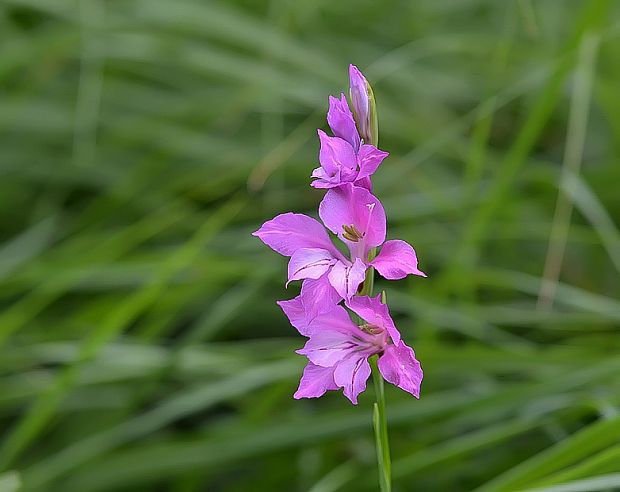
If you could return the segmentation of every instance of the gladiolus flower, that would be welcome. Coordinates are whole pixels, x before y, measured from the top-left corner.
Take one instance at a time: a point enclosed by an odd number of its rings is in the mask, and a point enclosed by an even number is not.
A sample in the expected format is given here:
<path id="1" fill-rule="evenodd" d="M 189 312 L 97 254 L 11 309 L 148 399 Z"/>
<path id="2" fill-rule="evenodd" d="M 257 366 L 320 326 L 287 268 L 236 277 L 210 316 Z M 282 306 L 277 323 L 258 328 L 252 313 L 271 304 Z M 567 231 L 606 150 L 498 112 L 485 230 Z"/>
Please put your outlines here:
<path id="1" fill-rule="evenodd" d="M 321 165 L 313 171 L 312 177 L 316 179 L 310 184 L 316 188 L 331 188 L 339 186 L 345 183 L 352 183 L 370 189 L 370 177 L 389 154 L 361 141 L 353 116 L 348 106 L 345 95 L 341 94 L 340 100 L 330 96 L 327 120 L 335 136 L 331 137 L 321 130 L 318 130 L 320 144 L 319 161 Z"/>
<path id="2" fill-rule="evenodd" d="M 376 106 L 371 86 L 357 68 L 350 65 L 350 91 L 353 114 L 343 93 L 338 99 L 330 96 L 327 118 L 333 137 L 319 130 L 320 148 L 319 157 L 320 167 L 313 171 L 313 187 L 327 190 L 319 208 L 320 221 L 302 214 L 284 213 L 266 222 L 253 234 L 279 254 L 289 257 L 287 286 L 291 281 L 302 280 L 301 294 L 293 299 L 277 302 L 293 325 L 308 340 L 304 347 L 296 352 L 308 358 L 295 398 L 317 398 L 327 391 L 342 388 L 346 397 L 355 405 L 371 373 L 369 358 L 376 358 L 380 377 L 418 397 L 423 374 L 412 348 L 404 344 L 385 304 L 380 301 L 380 295 L 374 298 L 364 295 L 372 290 L 374 270 L 389 280 L 402 279 L 408 275 L 427 276 L 419 268 L 416 254 L 412 246 L 401 240 L 386 240 L 386 215 L 382 204 L 371 192 L 371 177 L 388 154 L 376 148 L 378 138 Z M 337 236 L 348 248 L 348 256 L 334 245 L 328 231 Z M 359 325 L 353 322 L 344 306 L 365 321 Z M 378 398 L 383 399 L 383 391 L 378 391 Z"/>
<path id="3" fill-rule="evenodd" d="M 327 391 L 342 388 L 345 396 L 356 405 L 358 396 L 366 387 L 366 383 L 371 371 L 368 359 L 374 355 L 379 355 L 378 366 L 382 375 L 387 381 L 419 398 L 420 388 L 423 372 L 412 348 L 404 344 L 390 316 L 387 306 L 380 301 L 380 297 L 353 297 L 346 305 L 366 322 L 359 326 L 352 322 L 347 312 L 342 306 L 336 305 L 316 317 L 308 323 L 299 317 L 299 313 L 291 309 L 290 300 L 279 303 L 291 322 L 302 335 L 309 338 L 303 349 L 296 351 L 310 360 L 304 370 L 298 390 L 294 395 L 295 399 L 320 397 Z"/>
<path id="4" fill-rule="evenodd" d="M 372 266 L 386 279 L 400 279 L 410 274 L 426 276 L 418 267 L 417 257 L 413 248 L 406 242 L 399 240 L 385 241 L 386 231 L 385 211 L 380 201 L 367 190 L 350 183 L 328 191 L 319 207 L 319 216 L 327 228 L 336 235 L 348 246 L 351 258 L 346 258 L 332 243 L 325 228 L 316 220 L 302 214 L 286 213 L 264 223 L 262 227 L 253 234 L 278 253 L 290 257 L 288 269 L 288 282 L 305 279 L 318 279 L 326 275 L 329 283 L 342 299 L 351 299 L 364 279 L 367 269 Z M 383 245 L 375 259 L 369 260 L 370 250 Z M 323 302 L 322 298 L 315 296 L 314 302 Z M 323 295 L 328 291 L 324 288 Z"/>

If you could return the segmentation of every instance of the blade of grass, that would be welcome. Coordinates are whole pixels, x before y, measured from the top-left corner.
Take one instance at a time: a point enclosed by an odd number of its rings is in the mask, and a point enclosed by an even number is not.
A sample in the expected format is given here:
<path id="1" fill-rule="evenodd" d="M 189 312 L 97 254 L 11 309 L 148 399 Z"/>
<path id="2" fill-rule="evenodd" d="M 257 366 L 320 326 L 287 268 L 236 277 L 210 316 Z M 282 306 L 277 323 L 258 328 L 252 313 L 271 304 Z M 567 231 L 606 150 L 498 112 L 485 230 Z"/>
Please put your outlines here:
<path id="1" fill-rule="evenodd" d="M 601 420 L 584 428 L 566 439 L 534 456 L 528 460 L 512 468 L 475 491 L 477 492 L 494 492 L 509 491 L 526 488 L 536 480 L 557 471 L 606 447 L 617 442 L 620 437 L 620 417 L 607 420 Z"/>
<path id="2" fill-rule="evenodd" d="M 58 376 L 54 385 L 34 402 L 21 420 L 0 447 L 0 469 L 5 468 L 26 448 L 48 423 L 58 405 L 73 385 L 80 365 L 94 357 L 102 347 L 119 333 L 160 296 L 173 275 L 190 265 L 200 253 L 205 244 L 230 220 L 244 207 L 244 201 L 237 198 L 228 202 L 207 220 L 185 244 L 174 252 L 152 277 L 147 285 L 133 294 L 107 317 L 87 339 L 81 348 L 80 357 L 76 363 L 65 370 Z"/>
<path id="3" fill-rule="evenodd" d="M 584 36 L 580 45 L 575 78 L 573 86 L 561 178 L 561 184 L 569 178 L 569 173 L 578 175 L 583 157 L 588 124 L 588 118 L 596 60 L 600 39 L 599 34 L 589 34 Z M 548 246 L 542 277 L 537 306 L 539 310 L 552 310 L 556 290 L 562 267 L 571 218 L 573 205 L 569 198 L 563 191 L 564 186 L 560 185 L 560 192 L 557 197 Z"/>

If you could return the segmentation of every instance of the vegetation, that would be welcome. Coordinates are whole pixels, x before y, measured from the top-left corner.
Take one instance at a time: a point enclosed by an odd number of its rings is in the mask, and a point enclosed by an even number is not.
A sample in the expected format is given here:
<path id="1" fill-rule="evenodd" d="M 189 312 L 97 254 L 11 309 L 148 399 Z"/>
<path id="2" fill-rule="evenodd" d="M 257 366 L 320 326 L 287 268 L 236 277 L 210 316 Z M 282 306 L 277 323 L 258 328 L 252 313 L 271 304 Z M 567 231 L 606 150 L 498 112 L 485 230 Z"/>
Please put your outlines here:
<path id="1" fill-rule="evenodd" d="M 307 401 L 292 400 L 304 361 L 292 351 L 303 343 L 274 302 L 297 295 L 298 286 L 283 287 L 284 261 L 250 235 L 264 220 L 284 211 L 311 212 L 322 193 L 307 186 L 319 152 L 315 129 L 323 126 L 328 96 L 346 89 L 348 63 L 359 65 L 374 86 L 381 124 L 381 147 L 391 153 L 373 180 L 387 210 L 392 234 L 413 244 L 428 278 L 376 283 L 386 290 L 398 325 L 426 371 L 420 401 L 386 384 L 394 491 L 588 491 L 620 488 L 620 234 L 617 227 L 620 214 L 620 21 L 618 4 L 610 1 L 511 0 L 329 1 L 321 0 L 225 1 L 171 0 L 3 0 L 0 4 L 0 290 L 0 490 L 37 492 L 154 491 L 360 491 L 377 489 L 372 420 L 372 385 L 355 408 L 338 393 Z"/>

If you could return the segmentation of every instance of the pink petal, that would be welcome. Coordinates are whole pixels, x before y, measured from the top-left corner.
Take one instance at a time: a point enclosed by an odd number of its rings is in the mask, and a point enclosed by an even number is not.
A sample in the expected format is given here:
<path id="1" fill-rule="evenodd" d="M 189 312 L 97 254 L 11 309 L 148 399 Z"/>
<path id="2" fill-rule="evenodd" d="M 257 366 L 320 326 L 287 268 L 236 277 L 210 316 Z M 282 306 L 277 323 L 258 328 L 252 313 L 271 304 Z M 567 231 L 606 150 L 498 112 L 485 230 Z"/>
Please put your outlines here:
<path id="1" fill-rule="evenodd" d="M 363 296 L 357 296 L 353 297 L 347 301 L 346 305 L 359 316 L 369 324 L 386 330 L 395 344 L 400 343 L 401 336 L 392 319 L 387 305 L 382 303 L 380 299 L 380 294 L 375 297 Z"/>
<path id="2" fill-rule="evenodd" d="M 419 363 L 415 357 L 414 350 L 402 342 L 397 345 L 388 345 L 383 354 L 378 361 L 378 367 L 382 375 L 387 381 L 419 398 L 420 392 L 420 388 L 423 377 L 423 372 Z"/>
<path id="3" fill-rule="evenodd" d="M 361 343 L 369 345 L 373 342 L 372 336 L 360 330 L 358 326 L 353 323 L 347 311 L 341 305 L 335 305 L 330 310 L 320 314 L 308 324 L 307 333 L 310 338 L 302 349 L 298 350 L 298 354 L 307 356 L 310 361 L 317 365 L 328 367 L 332 366 L 352 353 L 357 353 Z"/>
<path id="4" fill-rule="evenodd" d="M 278 301 L 277 303 L 284 312 L 292 326 L 296 328 L 302 336 L 308 336 L 308 318 L 301 299 L 301 295 L 291 300 Z"/>
<path id="5" fill-rule="evenodd" d="M 365 390 L 367 381 L 371 373 L 371 369 L 367 359 L 369 355 L 362 352 L 358 352 L 352 354 L 348 357 L 337 364 L 334 373 L 334 381 L 339 387 L 343 387 L 343 393 L 353 404 L 357 404 L 358 395 Z"/>
<path id="6" fill-rule="evenodd" d="M 389 153 L 382 151 L 371 145 L 364 144 L 361 147 L 358 154 L 359 171 L 357 179 L 360 179 L 371 176 L 377 169 L 381 163 L 389 154 Z"/>
<path id="7" fill-rule="evenodd" d="M 327 120 L 330 127 L 335 135 L 345 140 L 356 150 L 360 147 L 360 137 L 352 114 L 349 108 L 345 95 L 341 94 L 340 99 L 330 96 L 329 99 L 329 109 L 327 115 Z"/>
<path id="8" fill-rule="evenodd" d="M 333 306 L 337 305 L 342 298 L 333 287 L 330 283 L 327 273 L 318 279 L 308 279 L 304 280 L 301 290 L 300 299 L 308 321 L 310 321 L 322 313 L 331 311 Z"/>
<path id="9" fill-rule="evenodd" d="M 285 256 L 290 256 L 299 249 L 304 248 L 320 248 L 332 251 L 337 251 L 330 239 L 325 228 L 316 220 L 303 214 L 286 213 L 277 216 L 263 224 L 259 230 L 252 233 L 267 245 L 277 252 Z"/>
<path id="10" fill-rule="evenodd" d="M 317 333 L 321 335 L 329 331 L 338 332 L 347 336 L 356 338 L 357 342 L 370 340 L 370 336 L 360 330 L 358 326 L 354 324 L 344 306 L 338 305 L 333 305 L 322 312 L 309 322 L 308 327 L 308 331 L 311 337 Z"/>
<path id="11" fill-rule="evenodd" d="M 296 351 L 299 355 L 304 355 L 314 364 L 324 367 L 332 367 L 348 356 L 356 353 L 356 349 L 358 345 L 354 343 L 351 333 L 344 332 L 328 329 L 323 331 L 315 329 L 303 348 Z"/>
<path id="12" fill-rule="evenodd" d="M 368 191 L 372 191 L 372 183 L 370 178 L 366 177 L 361 179 L 354 181 L 354 185 L 360 187 L 362 187 L 368 190 Z"/>
<path id="13" fill-rule="evenodd" d="M 312 187 L 321 189 L 332 188 L 341 185 L 340 173 L 339 169 L 333 177 L 328 176 L 325 171 L 322 167 L 317 167 L 319 168 L 314 169 L 310 177 L 318 178 L 311 182 Z"/>
<path id="14" fill-rule="evenodd" d="M 318 134 L 320 139 L 320 144 L 319 161 L 328 178 L 335 177 L 339 170 L 342 174 L 342 180 L 346 179 L 344 175 L 347 171 L 357 173 L 357 160 L 354 148 L 344 139 L 337 137 L 331 137 L 325 134 L 322 130 L 318 130 Z"/>
<path id="15" fill-rule="evenodd" d="M 407 242 L 400 240 L 391 240 L 384 243 L 379 254 L 371 263 L 384 278 L 391 280 L 401 279 L 410 274 L 426 277 L 427 275 L 418 269 L 418 262 L 416 254 L 414 250 Z"/>
<path id="16" fill-rule="evenodd" d="M 341 261 L 339 261 L 333 266 L 328 275 L 329 281 L 339 295 L 343 298 L 348 299 L 355 295 L 359 286 L 364 280 L 367 267 L 358 257 L 352 265 L 347 265 Z"/>
<path id="17" fill-rule="evenodd" d="M 291 257 L 288 266 L 288 279 L 287 286 L 291 281 L 309 278 L 312 279 L 318 279 L 337 261 L 329 250 L 314 248 L 302 248 L 297 250 Z"/>
<path id="18" fill-rule="evenodd" d="M 307 398 L 314 398 L 322 396 L 326 391 L 339 389 L 338 388 L 334 381 L 334 368 L 317 366 L 309 362 L 304 369 L 298 390 L 294 394 L 294 399 Z"/>
<path id="19" fill-rule="evenodd" d="M 349 183 L 340 187 L 331 189 L 326 194 L 319 207 L 320 218 L 329 230 L 336 234 L 352 248 L 354 244 L 342 237 L 344 225 L 353 225 L 364 235 L 363 242 L 367 249 L 381 245 L 385 241 L 386 227 L 386 220 L 384 208 L 378 199 L 366 189 Z"/>

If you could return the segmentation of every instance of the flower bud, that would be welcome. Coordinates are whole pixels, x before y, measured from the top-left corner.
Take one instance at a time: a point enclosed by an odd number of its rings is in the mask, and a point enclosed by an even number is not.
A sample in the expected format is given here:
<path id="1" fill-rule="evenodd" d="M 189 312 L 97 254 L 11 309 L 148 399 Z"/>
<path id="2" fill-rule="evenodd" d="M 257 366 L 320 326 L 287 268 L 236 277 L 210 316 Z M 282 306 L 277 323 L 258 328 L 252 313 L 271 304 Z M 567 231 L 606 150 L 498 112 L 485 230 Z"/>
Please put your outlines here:
<path id="1" fill-rule="evenodd" d="M 350 96 L 353 108 L 354 117 L 361 137 L 365 143 L 378 146 L 378 129 L 376 105 L 374 95 L 372 88 L 364 76 L 356 66 L 350 65 L 349 69 L 350 83 Z"/>

